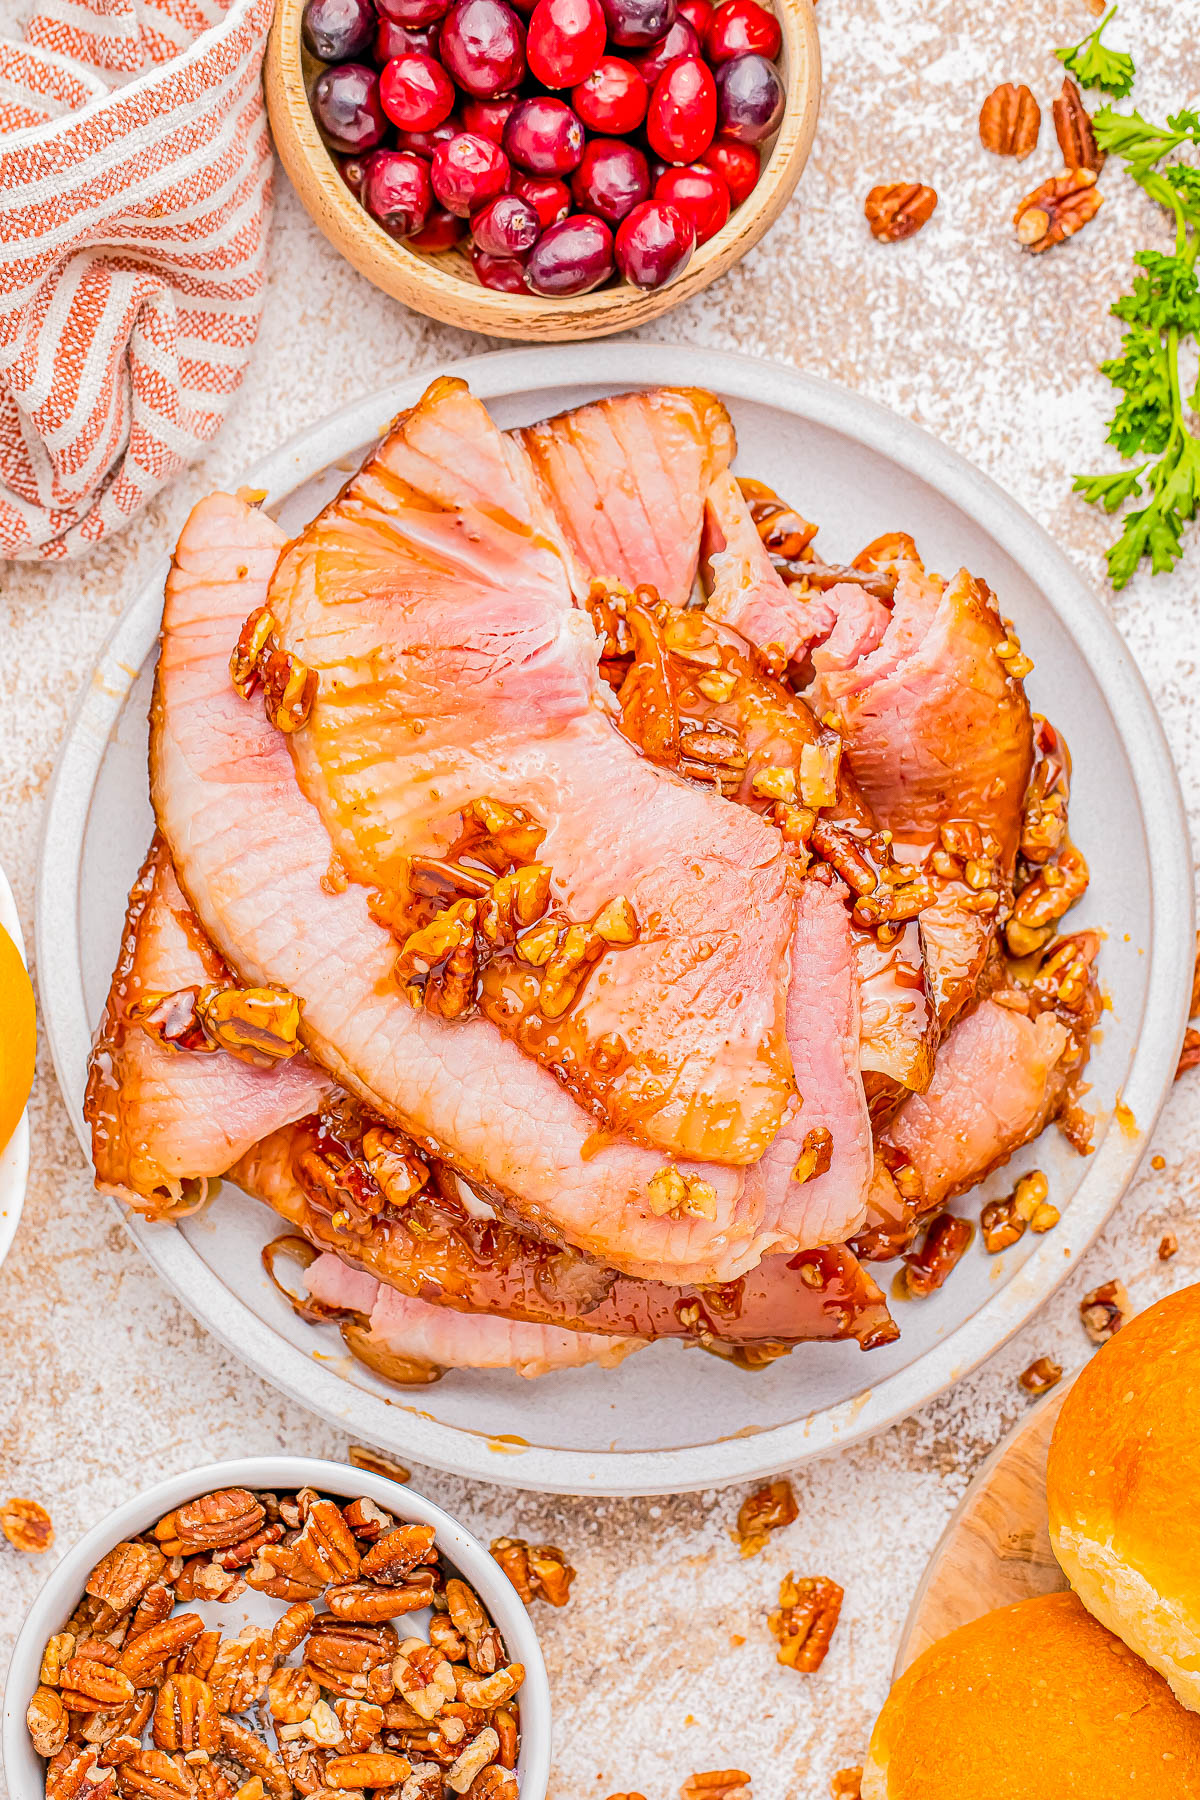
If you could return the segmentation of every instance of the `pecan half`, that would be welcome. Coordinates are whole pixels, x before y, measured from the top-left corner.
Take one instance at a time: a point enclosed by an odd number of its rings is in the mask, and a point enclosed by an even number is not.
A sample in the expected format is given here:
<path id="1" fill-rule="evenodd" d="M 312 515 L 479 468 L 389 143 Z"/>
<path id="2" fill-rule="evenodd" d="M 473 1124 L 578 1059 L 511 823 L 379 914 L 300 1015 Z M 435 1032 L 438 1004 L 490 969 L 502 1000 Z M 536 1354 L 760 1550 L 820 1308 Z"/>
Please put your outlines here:
<path id="1" fill-rule="evenodd" d="M 864 203 L 864 213 L 873 236 L 880 242 L 895 242 L 914 236 L 929 220 L 937 204 L 937 194 L 933 188 L 923 184 L 901 182 L 878 185 L 870 190 Z"/>
<path id="2" fill-rule="evenodd" d="M 190 1800 L 196 1790 L 190 1774 L 163 1751 L 156 1749 L 140 1750 L 119 1764 L 116 1773 L 117 1787 L 126 1800 Z"/>
<path id="3" fill-rule="evenodd" d="M 530 1545 L 524 1540 L 502 1536 L 491 1542 L 491 1553 L 526 1604 L 538 1597 L 555 1607 L 565 1606 L 569 1598 L 569 1590 L 576 1573 L 561 1550 L 551 1545 Z"/>
<path id="4" fill-rule="evenodd" d="M 682 1800 L 751 1800 L 750 1775 L 744 1770 L 728 1769 L 694 1773 L 687 1778 L 679 1790 Z"/>
<path id="5" fill-rule="evenodd" d="M 35 1749 L 40 1755 L 49 1758 L 63 1748 L 69 1734 L 70 1724 L 61 1696 L 52 1688 L 44 1685 L 37 1688 L 28 1705 L 26 1716 L 27 1727 Z"/>
<path id="6" fill-rule="evenodd" d="M 14 1496 L 0 1505 L 0 1529 L 13 1547 L 27 1554 L 43 1554 L 54 1542 L 54 1530 L 50 1514 L 38 1501 Z"/>
<path id="7" fill-rule="evenodd" d="M 374 1543 L 362 1559 L 361 1575 L 374 1582 L 397 1583 L 418 1564 L 429 1560 L 434 1547 L 434 1527 L 408 1523 L 387 1532 Z"/>
<path id="8" fill-rule="evenodd" d="M 778 1608 L 769 1615 L 768 1627 L 780 1646 L 776 1658 L 779 1663 L 803 1673 L 815 1672 L 824 1661 L 839 1619 L 843 1598 L 843 1588 L 826 1577 L 796 1577 L 790 1574 L 781 1581 Z"/>
<path id="9" fill-rule="evenodd" d="M 419 1580 L 412 1585 L 394 1586 L 380 1586 L 370 1582 L 353 1582 L 329 1587 L 324 1597 L 329 1610 L 336 1618 L 369 1623 L 380 1623 L 432 1606 L 436 1590 L 433 1571 L 429 1570 L 427 1580 Z"/>
<path id="10" fill-rule="evenodd" d="M 375 1789 L 391 1786 L 405 1780 L 412 1771 L 412 1766 L 408 1759 L 391 1753 L 378 1752 L 345 1755 L 331 1758 L 324 1769 L 327 1786 L 336 1789 Z"/>
<path id="11" fill-rule="evenodd" d="M 1033 93 L 1026 85 L 1007 82 L 996 87 L 983 102 L 979 117 L 979 135 L 984 148 L 995 154 L 1025 159 L 1036 146 L 1040 130 L 1041 112 Z"/>
<path id="12" fill-rule="evenodd" d="M 361 1557 L 354 1535 L 337 1506 L 331 1500 L 319 1499 L 310 1504 L 302 1529 L 293 1546 L 296 1555 L 323 1581 L 351 1582 L 359 1571 Z"/>
<path id="13" fill-rule="evenodd" d="M 166 1558 L 156 1546 L 138 1541 L 117 1544 L 93 1569 L 85 1585 L 85 1592 L 110 1607 L 115 1614 L 123 1614 L 138 1603 L 149 1585 L 161 1574 L 165 1566 Z"/>
<path id="14" fill-rule="evenodd" d="M 737 1535 L 741 1557 L 747 1558 L 757 1554 L 766 1546 L 769 1533 L 793 1523 L 799 1515 L 793 1489 L 789 1480 L 781 1477 L 751 1494 L 742 1503 L 737 1514 Z"/>
<path id="15" fill-rule="evenodd" d="M 292 1784 L 282 1763 L 261 1740 L 245 1727 L 227 1718 L 221 1720 L 222 1751 L 250 1774 L 258 1777 L 273 1800 L 292 1800 Z"/>
<path id="16" fill-rule="evenodd" d="M 904 1287 L 909 1298 L 924 1298 L 942 1286 L 965 1252 L 972 1235 L 972 1226 L 968 1221 L 943 1210 L 930 1222 L 921 1250 L 904 1255 Z"/>
<path id="17" fill-rule="evenodd" d="M 250 1625 L 243 1628 L 239 1636 L 222 1642 L 213 1661 L 209 1674 L 209 1684 L 216 1707 L 220 1713 L 240 1713 L 260 1696 L 274 1668 L 275 1658 L 269 1630 Z"/>
<path id="18" fill-rule="evenodd" d="M 154 1528 L 154 1535 L 167 1556 L 186 1555 L 221 1548 L 238 1543 L 257 1532 L 265 1520 L 265 1510 L 253 1494 L 246 1490 L 236 1488 L 215 1491 L 189 1502 L 164 1517 Z"/>
<path id="19" fill-rule="evenodd" d="M 115 1785 L 115 1771 L 101 1767 L 98 1752 L 93 1746 L 83 1750 L 69 1741 L 48 1765 L 46 1780 L 46 1800 L 109 1800 Z"/>
<path id="20" fill-rule="evenodd" d="M 1104 1344 L 1128 1321 L 1131 1311 L 1129 1296 L 1122 1282 L 1113 1278 L 1086 1294 L 1080 1304 L 1080 1316 L 1089 1337 L 1094 1344 Z"/>
<path id="21" fill-rule="evenodd" d="M 1096 185 L 1096 173 L 1091 169 L 1075 168 L 1048 179 L 1021 201 L 1012 218 L 1018 242 L 1026 249 L 1038 254 L 1074 235 L 1095 216 L 1104 200 Z"/>
<path id="22" fill-rule="evenodd" d="M 1019 1383 L 1023 1390 L 1033 1396 L 1040 1396 L 1048 1392 L 1062 1380 L 1062 1367 L 1051 1359 L 1043 1356 L 1036 1359 L 1022 1372 L 1018 1379 Z"/>
<path id="23" fill-rule="evenodd" d="M 1053 103 L 1052 113 L 1055 130 L 1066 169 L 1088 169 L 1097 174 L 1102 170 L 1106 154 L 1098 149 L 1093 131 L 1091 118 L 1085 106 L 1078 86 L 1069 77 L 1064 79 L 1060 94 Z"/>
<path id="24" fill-rule="evenodd" d="M 124 1707 L 134 1698 L 134 1684 L 127 1673 L 94 1655 L 85 1654 L 94 1647 L 89 1642 L 62 1670 L 61 1691 L 63 1701 L 69 1710 L 83 1712 Z"/>

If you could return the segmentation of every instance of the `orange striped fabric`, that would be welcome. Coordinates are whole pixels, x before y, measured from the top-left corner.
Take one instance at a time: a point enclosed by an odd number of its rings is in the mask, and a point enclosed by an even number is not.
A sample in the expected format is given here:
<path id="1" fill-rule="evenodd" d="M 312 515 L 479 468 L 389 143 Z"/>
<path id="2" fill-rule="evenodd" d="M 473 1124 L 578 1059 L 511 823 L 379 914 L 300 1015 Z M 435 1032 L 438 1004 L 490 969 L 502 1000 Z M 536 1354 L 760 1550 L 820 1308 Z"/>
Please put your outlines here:
<path id="1" fill-rule="evenodd" d="M 42 0 L 22 43 L 0 40 L 0 557 L 58 560 L 79 554 L 122 525 L 211 439 L 223 421 L 248 361 L 261 315 L 272 160 L 260 87 L 260 65 L 273 0 Z"/>

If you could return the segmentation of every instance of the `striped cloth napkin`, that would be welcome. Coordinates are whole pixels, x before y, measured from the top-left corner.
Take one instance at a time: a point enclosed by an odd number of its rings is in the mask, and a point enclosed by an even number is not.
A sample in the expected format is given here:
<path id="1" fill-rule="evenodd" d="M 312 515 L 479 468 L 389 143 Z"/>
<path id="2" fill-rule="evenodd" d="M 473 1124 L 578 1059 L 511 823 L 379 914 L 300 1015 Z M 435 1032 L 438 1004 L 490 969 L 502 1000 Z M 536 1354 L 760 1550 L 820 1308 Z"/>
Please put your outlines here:
<path id="1" fill-rule="evenodd" d="M 59 560 L 80 554 L 121 526 L 213 437 L 227 413 L 253 347 L 261 312 L 272 161 L 260 85 L 260 66 L 273 0 L 44 0 L 20 43 L 0 38 L 0 557 Z"/>

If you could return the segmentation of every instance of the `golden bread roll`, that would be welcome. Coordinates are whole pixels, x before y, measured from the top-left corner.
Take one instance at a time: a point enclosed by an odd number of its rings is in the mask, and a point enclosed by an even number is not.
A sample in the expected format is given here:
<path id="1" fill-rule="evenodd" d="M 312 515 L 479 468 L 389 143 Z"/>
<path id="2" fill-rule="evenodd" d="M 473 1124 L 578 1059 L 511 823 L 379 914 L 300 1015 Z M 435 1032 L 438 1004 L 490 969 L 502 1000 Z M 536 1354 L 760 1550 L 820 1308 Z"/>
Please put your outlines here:
<path id="1" fill-rule="evenodd" d="M 1200 1792 L 1200 1718 L 1178 1705 L 1165 1682 L 1091 1616 L 1072 1593 L 1035 1597 L 988 1614 L 931 1645 L 895 1684 L 874 1729 L 862 1780 L 862 1800 L 1097 1800 L 1097 1796 L 1129 1796 L 1129 1800 L 1196 1800 Z"/>
<path id="2" fill-rule="evenodd" d="M 1120 1330 L 1078 1376 L 1063 1405 L 1048 1454 L 1047 1487 L 1050 1534 L 1059 1563 L 1087 1608 L 1165 1677 L 1182 1703 L 1200 1712 L 1200 1286 L 1193 1286 L 1160 1301 Z"/>

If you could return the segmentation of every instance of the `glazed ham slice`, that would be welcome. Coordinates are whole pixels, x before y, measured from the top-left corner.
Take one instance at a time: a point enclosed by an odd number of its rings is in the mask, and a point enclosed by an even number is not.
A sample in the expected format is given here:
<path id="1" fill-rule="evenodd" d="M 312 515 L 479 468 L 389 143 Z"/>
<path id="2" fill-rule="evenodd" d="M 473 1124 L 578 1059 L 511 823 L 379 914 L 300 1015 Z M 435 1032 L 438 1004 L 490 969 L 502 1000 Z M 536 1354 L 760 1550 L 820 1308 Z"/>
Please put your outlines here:
<path id="1" fill-rule="evenodd" d="M 656 1216 L 647 1200 L 648 1183 L 662 1165 L 662 1153 L 597 1136 L 593 1120 L 553 1076 L 482 1019 L 445 1021 L 411 1008 L 393 982 L 396 940 L 372 918 L 364 890 L 330 877 L 332 848 L 319 816 L 300 792 L 286 744 L 255 702 L 242 701 L 229 683 L 228 657 L 242 621 L 262 601 L 284 538 L 273 522 L 229 496 L 216 495 L 196 507 L 181 536 L 168 586 L 151 739 L 152 797 L 180 879 L 208 936 L 244 980 L 287 988 L 302 999 L 302 1034 L 315 1057 L 377 1113 L 449 1159 L 482 1190 L 499 1196 L 532 1225 L 634 1275 L 681 1281 L 724 1281 L 740 1276 L 781 1240 L 763 1223 L 763 1196 L 748 1196 L 743 1172 L 713 1164 L 681 1164 L 712 1183 L 716 1217 Z M 861 1211 L 861 1195 L 848 1197 L 849 1218 Z"/>
<path id="2" fill-rule="evenodd" d="M 828 638 L 837 623 L 838 611 L 828 596 L 818 593 L 804 599 L 792 591 L 776 570 L 762 542 L 747 503 L 734 477 L 727 469 L 714 478 L 705 497 L 704 567 L 708 614 L 738 631 L 750 644 L 767 651 L 782 665 L 802 658 L 811 646 Z"/>
<path id="3" fill-rule="evenodd" d="M 699 389 L 659 389 L 607 398 L 514 433 L 528 454 L 541 490 L 567 545 L 576 596 L 585 600 L 592 580 L 615 582 L 632 590 L 639 584 L 651 584 L 669 605 L 681 606 L 692 591 L 700 549 L 703 497 L 711 481 L 731 462 L 737 442 L 728 413 L 714 395 Z"/>
<path id="4" fill-rule="evenodd" d="M 209 1179 L 221 1175 L 258 1140 L 317 1108 L 331 1085 L 327 1075 L 302 1054 L 269 1070 L 252 1066 L 225 1053 L 171 1049 L 130 1018 L 130 1008 L 150 995 L 231 983 L 230 970 L 204 937 L 179 887 L 164 842 L 157 833 L 129 897 L 120 955 L 90 1057 L 84 1111 L 90 1126 L 97 1187 L 151 1217 L 175 1216 L 204 1202 Z"/>

